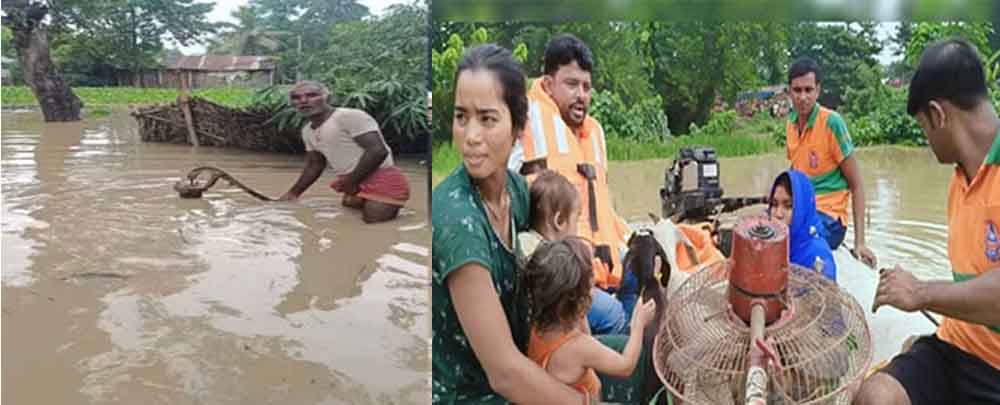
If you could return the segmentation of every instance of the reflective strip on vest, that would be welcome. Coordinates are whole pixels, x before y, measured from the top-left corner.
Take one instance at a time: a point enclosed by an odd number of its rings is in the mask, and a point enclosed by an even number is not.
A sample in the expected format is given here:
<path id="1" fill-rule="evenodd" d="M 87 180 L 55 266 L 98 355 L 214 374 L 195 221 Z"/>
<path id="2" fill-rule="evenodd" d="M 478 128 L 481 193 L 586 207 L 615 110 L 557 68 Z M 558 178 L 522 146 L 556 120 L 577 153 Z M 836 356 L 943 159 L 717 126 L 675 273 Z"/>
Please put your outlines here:
<path id="1" fill-rule="evenodd" d="M 555 131 L 555 137 L 556 139 L 558 152 L 561 154 L 567 154 L 569 151 L 569 147 L 567 138 L 567 128 L 565 124 L 559 115 L 553 115 L 553 123 Z"/>
<path id="2" fill-rule="evenodd" d="M 599 164 L 603 164 L 601 157 L 601 150 L 599 145 L 597 136 L 601 133 L 599 128 L 595 126 L 592 130 L 590 135 L 593 147 L 593 154 L 595 162 Z"/>
<path id="3" fill-rule="evenodd" d="M 600 132 L 600 150 L 598 154 L 599 156 L 603 156 L 606 155 L 606 137 L 602 127 L 598 122 L 596 125 Z"/>
<path id="4" fill-rule="evenodd" d="M 547 148 L 539 103 L 536 100 L 530 103 L 529 111 L 532 130 L 532 134 L 534 149 L 532 159 L 547 157 Z"/>

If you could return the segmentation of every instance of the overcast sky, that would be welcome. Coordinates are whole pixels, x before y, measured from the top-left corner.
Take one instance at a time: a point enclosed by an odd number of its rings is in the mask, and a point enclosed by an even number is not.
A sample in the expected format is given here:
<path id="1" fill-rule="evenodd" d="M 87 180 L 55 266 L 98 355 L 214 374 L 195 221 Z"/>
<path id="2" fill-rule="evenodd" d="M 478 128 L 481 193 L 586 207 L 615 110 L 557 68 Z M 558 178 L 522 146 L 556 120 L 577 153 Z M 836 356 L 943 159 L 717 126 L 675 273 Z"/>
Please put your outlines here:
<path id="1" fill-rule="evenodd" d="M 235 23 L 236 21 L 231 17 L 231 13 L 236 10 L 239 6 L 247 4 L 249 0 L 216 0 L 214 10 L 208 14 L 208 20 L 214 22 L 228 22 Z M 358 3 L 365 5 L 373 15 L 379 15 L 389 6 L 396 4 L 407 3 L 407 1 L 393 0 L 358 0 Z M 173 44 L 172 46 L 177 48 L 187 55 L 203 55 L 206 49 L 204 44 L 199 44 L 182 47 Z"/>

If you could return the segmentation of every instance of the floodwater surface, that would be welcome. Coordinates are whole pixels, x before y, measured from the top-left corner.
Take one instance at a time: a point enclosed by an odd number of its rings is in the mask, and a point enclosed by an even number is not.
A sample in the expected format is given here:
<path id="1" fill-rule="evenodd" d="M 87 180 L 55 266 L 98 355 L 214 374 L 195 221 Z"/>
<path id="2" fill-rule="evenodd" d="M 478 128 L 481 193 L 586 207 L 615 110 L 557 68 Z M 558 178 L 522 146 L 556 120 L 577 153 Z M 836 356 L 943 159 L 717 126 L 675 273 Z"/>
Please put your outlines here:
<path id="1" fill-rule="evenodd" d="M 397 159 L 411 183 L 411 200 L 394 222 L 364 225 L 359 212 L 340 206 L 340 196 L 327 186 L 333 177 L 324 175 L 298 202 L 265 203 L 221 181 L 200 199 L 180 199 L 171 185 L 193 168 L 204 164 L 222 168 L 250 187 L 275 197 L 288 189 L 304 167 L 303 157 L 140 142 L 134 120 L 123 111 L 77 123 L 43 123 L 38 111 L 3 112 L 2 141 L 2 401 L 16 403 L 240 404 L 244 403 L 321 404 L 358 403 L 424 404 L 429 396 L 430 349 L 429 294 L 430 227 L 427 221 L 427 167 L 413 159 Z"/>

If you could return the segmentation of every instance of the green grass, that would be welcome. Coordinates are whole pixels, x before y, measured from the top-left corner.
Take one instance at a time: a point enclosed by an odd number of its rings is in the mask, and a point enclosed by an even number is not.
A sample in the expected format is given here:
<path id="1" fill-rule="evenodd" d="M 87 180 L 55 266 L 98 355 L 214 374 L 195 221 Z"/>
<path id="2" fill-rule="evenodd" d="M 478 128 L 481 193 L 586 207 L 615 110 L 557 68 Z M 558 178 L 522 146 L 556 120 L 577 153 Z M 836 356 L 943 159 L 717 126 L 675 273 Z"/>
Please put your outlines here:
<path id="1" fill-rule="evenodd" d="M 673 137 L 663 141 L 654 141 L 642 142 L 611 136 L 607 137 L 607 147 L 610 161 L 629 161 L 653 159 L 670 159 L 674 158 L 678 150 L 684 146 L 701 145 L 714 147 L 719 157 L 732 157 L 771 153 L 780 151 L 781 147 L 764 134 L 757 135 L 740 134 L 728 136 L 708 135 L 685 136 Z M 461 157 L 456 148 L 452 147 L 451 142 L 439 142 L 434 145 L 432 152 L 432 184 L 436 185 L 461 163 Z"/>
<path id="2" fill-rule="evenodd" d="M 461 164 L 461 156 L 456 148 L 452 146 L 451 142 L 435 142 L 432 148 L 432 184 L 436 185 Z"/>
<path id="3" fill-rule="evenodd" d="M 145 104 L 166 103 L 175 102 L 178 94 L 177 89 L 120 87 L 79 87 L 71 89 L 83 101 L 85 108 L 101 106 L 138 105 Z M 204 98 L 217 103 L 233 107 L 241 107 L 249 105 L 255 89 L 233 88 L 212 88 L 210 89 L 199 89 L 192 91 L 192 95 Z M 3 86 L 0 90 L 0 101 L 5 107 L 22 106 L 38 106 L 35 98 L 30 89 L 23 86 Z"/>
<path id="4" fill-rule="evenodd" d="M 701 145 L 714 147 L 719 157 L 731 157 L 770 153 L 781 149 L 768 137 L 742 134 L 727 136 L 705 135 L 683 136 L 675 137 L 662 141 L 642 142 L 612 137 L 607 138 L 607 147 L 610 161 L 628 161 L 654 159 L 673 158 L 679 149 L 686 146 Z"/>
<path id="5" fill-rule="evenodd" d="M 87 113 L 88 116 L 93 117 L 103 117 L 107 116 L 111 114 L 111 110 L 103 107 L 99 107 L 89 110 Z"/>

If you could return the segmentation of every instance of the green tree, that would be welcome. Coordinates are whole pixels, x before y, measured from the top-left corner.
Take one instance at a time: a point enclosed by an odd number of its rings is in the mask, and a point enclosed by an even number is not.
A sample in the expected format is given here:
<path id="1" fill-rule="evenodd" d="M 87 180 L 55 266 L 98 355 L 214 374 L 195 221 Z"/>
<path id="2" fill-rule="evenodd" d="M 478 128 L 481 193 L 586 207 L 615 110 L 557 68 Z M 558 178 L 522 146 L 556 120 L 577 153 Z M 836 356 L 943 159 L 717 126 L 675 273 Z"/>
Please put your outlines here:
<path id="1" fill-rule="evenodd" d="M 762 52 L 755 42 L 765 34 L 766 25 L 747 22 L 732 22 L 714 23 L 697 21 L 678 23 L 650 23 L 651 52 L 653 59 L 653 83 L 663 100 L 671 131 L 675 133 L 687 133 L 691 123 L 704 124 L 708 120 L 716 95 L 732 101 L 740 91 L 757 88 L 764 83 L 758 64 Z"/>
<path id="2" fill-rule="evenodd" d="M 382 17 L 361 21 L 342 22 L 335 25 L 326 36 L 329 46 L 306 61 L 303 67 L 308 76 L 331 84 L 341 104 L 368 110 L 381 123 L 387 138 L 402 140 L 427 132 L 429 126 L 426 116 L 427 78 L 426 74 L 427 20 L 426 8 L 415 4 L 391 6 Z"/>
<path id="3" fill-rule="evenodd" d="M 269 31 L 272 35 L 261 35 L 257 37 L 267 37 L 279 44 L 276 46 L 268 46 L 276 52 L 269 52 L 278 56 L 278 70 L 283 75 L 282 80 L 287 81 L 296 79 L 318 54 L 331 45 L 329 33 L 334 26 L 342 22 L 357 21 L 369 16 L 368 8 L 354 0 L 250 0 L 247 6 L 258 20 L 253 22 L 253 26 L 238 25 L 234 30 L 241 33 L 250 32 L 254 28 L 262 34 Z"/>
<path id="4" fill-rule="evenodd" d="M 437 141 L 445 141 L 449 139 L 452 119 L 454 111 L 454 77 L 459 62 L 467 49 L 482 44 L 492 42 L 485 27 L 478 27 L 464 38 L 456 33 L 451 34 L 443 49 L 432 49 L 432 79 L 433 83 L 432 96 L 432 102 L 435 107 L 432 119 L 432 130 L 433 138 Z M 527 52 L 523 44 L 515 54 L 519 62 L 523 63 Z"/>
<path id="5" fill-rule="evenodd" d="M 905 44 L 905 59 L 909 65 L 915 68 L 926 46 L 933 42 L 952 37 L 957 37 L 968 41 L 977 48 L 981 56 L 985 59 L 993 54 L 989 41 L 989 37 L 993 32 L 992 24 L 984 22 L 922 22 L 915 25 L 909 39 Z"/>
<path id="6" fill-rule="evenodd" d="M 97 1 L 75 0 L 49 1 L 37 0 L 14 0 L 3 3 L 3 24 L 11 29 L 13 34 L 12 43 L 24 72 L 26 82 L 31 88 L 42 109 L 46 121 L 78 121 L 81 103 L 54 65 L 51 54 L 49 34 L 73 36 L 63 40 L 83 39 L 73 45 L 70 54 L 87 53 L 99 56 L 116 68 L 135 69 L 151 66 L 155 61 L 155 57 L 162 49 L 162 37 L 169 37 L 184 45 L 200 39 L 215 30 L 215 26 L 205 20 L 205 16 L 212 8 L 211 3 L 200 3 L 193 0 L 115 0 Z"/>
<path id="7" fill-rule="evenodd" d="M 7 27 L 1 27 L 0 31 L 2 31 L 2 44 L 0 44 L 0 50 L 2 50 L 2 55 L 5 60 L 8 59 L 13 62 L 3 64 L 3 68 L 10 77 L 11 82 L 16 85 L 23 85 L 23 72 L 21 72 L 20 66 L 16 61 L 17 56 L 12 46 L 13 34 L 11 30 Z"/>
<path id="8" fill-rule="evenodd" d="M 790 57 L 794 59 L 805 56 L 815 59 L 821 67 L 823 75 L 822 84 L 822 93 L 818 102 L 832 108 L 838 108 L 841 104 L 846 87 L 854 81 L 854 76 L 861 67 L 874 68 L 878 63 L 875 57 L 883 48 L 875 33 L 875 23 L 819 24 L 811 22 L 796 23 L 790 30 Z"/>
<path id="9" fill-rule="evenodd" d="M 216 54 L 243 55 L 270 55 L 276 53 L 284 45 L 279 41 L 284 37 L 292 35 L 292 31 L 284 31 L 269 29 L 255 8 L 244 4 L 230 14 L 237 20 L 237 24 L 227 24 L 229 29 L 213 39 L 207 48 L 209 53 Z"/>

